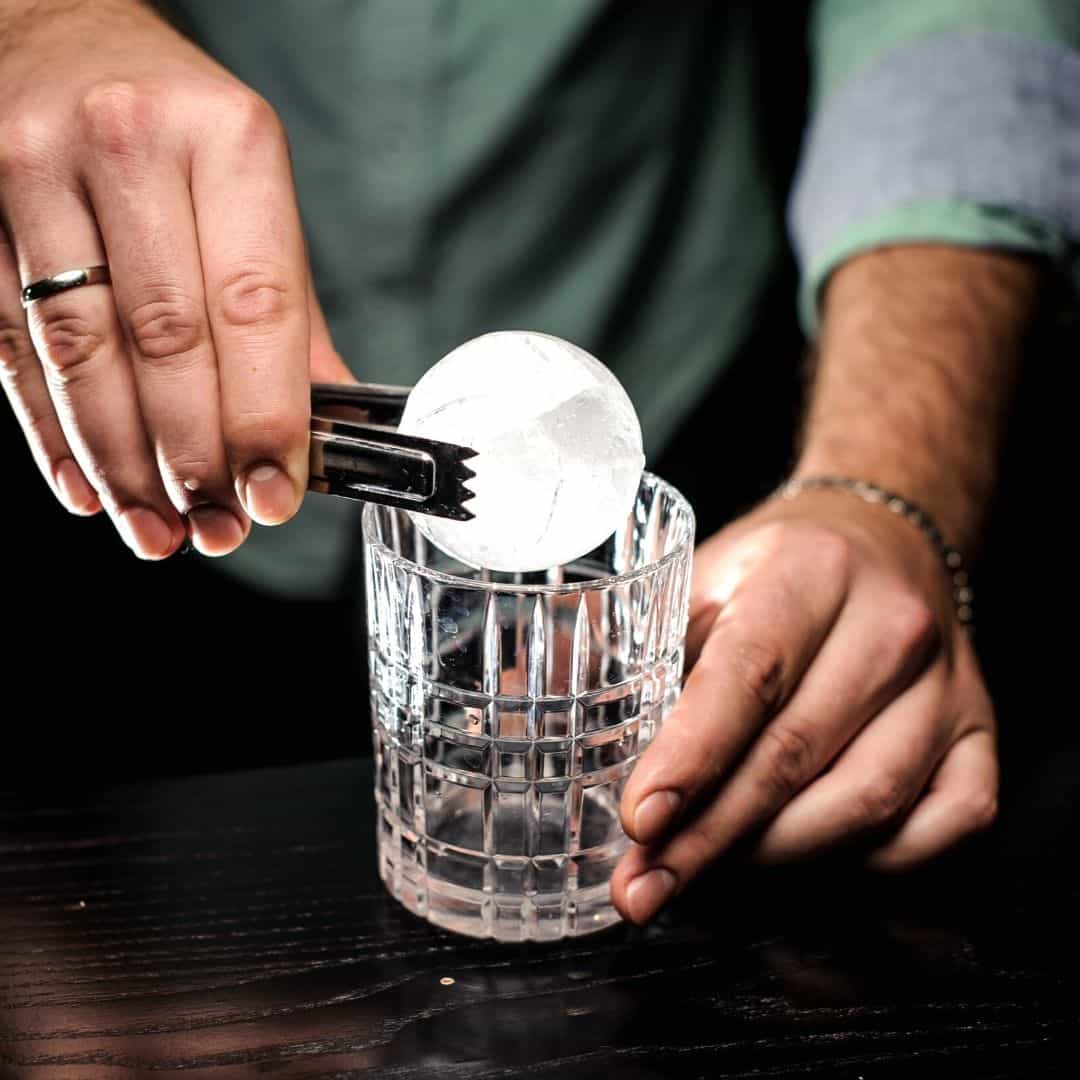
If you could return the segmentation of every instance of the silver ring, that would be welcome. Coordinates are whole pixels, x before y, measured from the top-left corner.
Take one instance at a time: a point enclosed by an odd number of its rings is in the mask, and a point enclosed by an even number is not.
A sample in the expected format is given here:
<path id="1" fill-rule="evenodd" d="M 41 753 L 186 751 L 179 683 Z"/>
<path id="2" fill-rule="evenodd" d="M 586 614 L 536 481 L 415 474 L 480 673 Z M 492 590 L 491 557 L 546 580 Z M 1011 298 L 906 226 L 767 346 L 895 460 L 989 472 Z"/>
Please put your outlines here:
<path id="1" fill-rule="evenodd" d="M 60 292 L 85 285 L 102 284 L 111 284 L 111 279 L 108 266 L 99 265 L 65 271 L 55 275 L 37 280 L 24 287 L 21 294 L 22 306 L 26 307 L 33 302 Z"/>

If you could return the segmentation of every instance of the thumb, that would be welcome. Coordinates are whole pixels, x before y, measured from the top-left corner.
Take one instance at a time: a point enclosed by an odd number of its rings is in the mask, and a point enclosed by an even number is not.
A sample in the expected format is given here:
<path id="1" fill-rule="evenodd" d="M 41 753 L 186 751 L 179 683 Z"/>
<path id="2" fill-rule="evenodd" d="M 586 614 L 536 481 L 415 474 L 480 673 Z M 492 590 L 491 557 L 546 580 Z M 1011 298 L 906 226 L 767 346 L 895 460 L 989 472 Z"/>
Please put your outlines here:
<path id="1" fill-rule="evenodd" d="M 310 377 L 312 382 L 353 383 L 358 381 L 350 371 L 333 345 L 326 320 L 314 288 L 313 282 L 309 271 L 308 280 L 308 298 L 310 333 Z"/>

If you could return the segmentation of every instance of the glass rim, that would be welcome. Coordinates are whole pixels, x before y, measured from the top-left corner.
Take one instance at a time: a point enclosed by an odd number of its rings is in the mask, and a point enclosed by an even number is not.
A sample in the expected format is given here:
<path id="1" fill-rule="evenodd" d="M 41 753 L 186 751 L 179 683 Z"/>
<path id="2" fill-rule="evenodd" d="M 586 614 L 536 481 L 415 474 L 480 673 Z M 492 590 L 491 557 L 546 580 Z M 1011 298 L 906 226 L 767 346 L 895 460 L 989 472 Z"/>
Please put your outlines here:
<path id="1" fill-rule="evenodd" d="M 423 566 L 408 557 L 396 553 L 376 536 L 373 524 L 379 504 L 365 503 L 361 517 L 364 546 L 380 551 L 391 563 L 412 573 L 442 584 L 458 588 L 469 588 L 489 592 L 537 594 L 571 594 L 595 590 L 653 575 L 685 553 L 693 551 L 696 529 L 695 514 L 689 500 L 671 483 L 645 469 L 642 474 L 642 482 L 648 479 L 655 482 L 657 490 L 668 494 L 686 516 L 688 528 L 688 538 L 662 557 L 637 569 L 564 584 L 495 582 L 472 578 L 468 578 Z M 409 514 L 406 509 L 394 507 L 385 507 L 392 513 Z"/>

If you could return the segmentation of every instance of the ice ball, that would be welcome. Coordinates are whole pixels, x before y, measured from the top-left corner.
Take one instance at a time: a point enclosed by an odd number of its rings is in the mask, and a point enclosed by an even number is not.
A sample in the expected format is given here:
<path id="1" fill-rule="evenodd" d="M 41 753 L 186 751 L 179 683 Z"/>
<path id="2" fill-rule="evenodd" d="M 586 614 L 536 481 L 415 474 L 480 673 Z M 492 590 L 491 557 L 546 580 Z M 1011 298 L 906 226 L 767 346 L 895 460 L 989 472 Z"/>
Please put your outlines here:
<path id="1" fill-rule="evenodd" d="M 486 334 L 460 345 L 428 370 L 410 393 L 399 428 L 404 433 L 469 446 L 478 452 L 467 464 L 477 475 L 466 483 L 476 497 L 465 504 L 475 517 L 463 522 L 414 513 L 415 526 L 436 545 L 467 565 L 501 571 L 535 571 L 575 560 L 605 541 L 632 511 L 644 465 L 640 424 L 628 395 L 612 373 L 588 352 L 561 338 L 535 332 L 507 331 Z"/>

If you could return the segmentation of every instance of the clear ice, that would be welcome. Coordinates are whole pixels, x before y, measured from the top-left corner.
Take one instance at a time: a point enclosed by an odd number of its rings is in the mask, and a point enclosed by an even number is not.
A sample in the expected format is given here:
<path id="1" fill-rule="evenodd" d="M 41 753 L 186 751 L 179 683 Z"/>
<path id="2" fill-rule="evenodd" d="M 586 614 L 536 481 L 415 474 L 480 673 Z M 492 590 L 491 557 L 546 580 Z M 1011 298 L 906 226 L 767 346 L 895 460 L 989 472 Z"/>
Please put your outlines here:
<path id="1" fill-rule="evenodd" d="M 644 465 L 640 424 L 630 399 L 613 374 L 586 351 L 558 337 L 533 332 L 505 331 L 486 334 L 455 348 L 424 375 L 411 392 L 400 425 L 401 432 L 469 446 L 478 452 L 467 464 L 477 475 L 466 483 L 476 496 L 465 505 L 475 516 L 465 523 L 416 513 L 414 523 L 433 543 L 466 564 L 501 571 L 538 571 L 577 559 L 607 539 L 631 512 Z"/>

